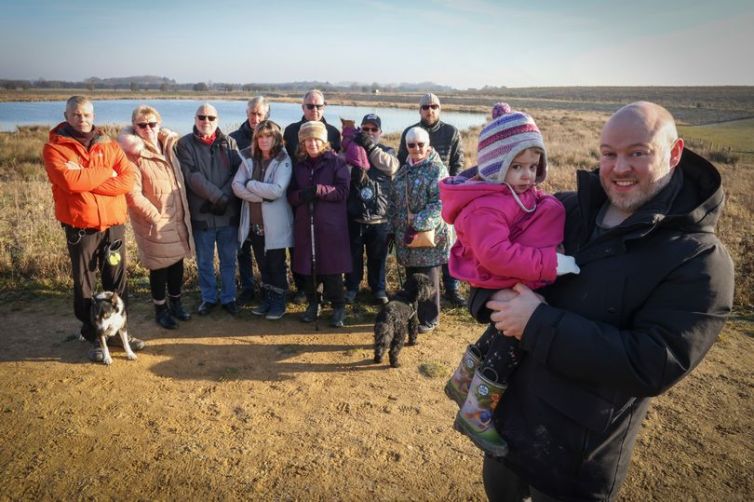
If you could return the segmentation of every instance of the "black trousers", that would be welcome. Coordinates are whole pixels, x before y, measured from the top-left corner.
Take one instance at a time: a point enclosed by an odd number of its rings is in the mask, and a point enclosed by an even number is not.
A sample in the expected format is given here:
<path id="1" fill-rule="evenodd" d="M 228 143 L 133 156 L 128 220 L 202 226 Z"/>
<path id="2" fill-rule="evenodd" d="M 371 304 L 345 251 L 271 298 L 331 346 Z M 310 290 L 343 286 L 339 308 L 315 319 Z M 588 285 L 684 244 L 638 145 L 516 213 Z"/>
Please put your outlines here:
<path id="1" fill-rule="evenodd" d="M 127 277 L 126 266 L 127 260 L 125 240 L 125 225 L 114 226 L 102 231 L 98 231 L 83 229 L 77 229 L 66 225 L 64 227 L 69 255 L 72 267 L 72 277 L 74 284 L 74 296 L 73 303 L 75 316 L 82 322 L 81 334 L 90 342 L 94 342 L 96 338 L 95 330 L 90 317 L 92 299 L 96 284 L 96 272 L 99 271 L 103 290 L 117 292 L 127 304 Z M 120 259 L 107 260 L 108 249 L 118 247 Z"/>
<path id="2" fill-rule="evenodd" d="M 184 272 L 184 262 L 182 258 L 181 260 L 165 268 L 150 270 L 149 279 L 151 292 L 153 300 L 160 302 L 165 300 L 166 285 L 168 293 L 171 297 L 180 297 L 182 288 Z"/>
<path id="3" fill-rule="evenodd" d="M 259 268 L 262 282 L 264 286 L 271 286 L 283 293 L 288 290 L 288 285 L 286 261 L 286 248 L 267 250 L 265 252 L 265 237 L 253 234 L 249 236 L 257 264 Z"/>
<path id="4" fill-rule="evenodd" d="M 485 455 L 483 466 L 483 479 L 486 496 L 490 502 L 521 502 L 530 497 L 532 502 L 556 502 L 559 500 L 541 492 L 530 486 L 527 482 L 505 466 L 503 462 L 488 455 Z"/>
<path id="5" fill-rule="evenodd" d="M 316 276 L 317 282 L 315 285 L 312 275 L 300 275 L 303 281 L 308 301 L 310 304 L 314 302 L 316 297 L 315 294 L 320 282 L 323 286 L 323 295 L 326 300 L 331 302 L 333 308 L 341 308 L 345 306 L 344 288 L 343 281 L 343 274 L 325 274 Z"/>

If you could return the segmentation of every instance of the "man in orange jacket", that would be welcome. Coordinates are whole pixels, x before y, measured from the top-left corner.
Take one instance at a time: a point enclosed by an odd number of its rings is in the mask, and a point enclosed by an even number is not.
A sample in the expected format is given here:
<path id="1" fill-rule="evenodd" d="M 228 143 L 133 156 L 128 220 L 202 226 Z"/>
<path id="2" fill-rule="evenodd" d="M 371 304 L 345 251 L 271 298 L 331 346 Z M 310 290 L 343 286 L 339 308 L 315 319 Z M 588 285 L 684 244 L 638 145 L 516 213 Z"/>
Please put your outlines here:
<path id="1" fill-rule="evenodd" d="M 82 322 L 81 335 L 95 346 L 88 355 L 92 361 L 103 362 L 104 356 L 90 318 L 91 303 L 96 280 L 94 271 L 99 269 L 104 290 L 117 292 L 126 302 L 127 290 L 125 227 L 127 208 L 125 195 L 133 188 L 136 168 L 128 160 L 118 144 L 93 125 L 94 115 L 93 103 L 87 98 L 75 95 L 66 102 L 65 120 L 50 131 L 48 143 L 44 146 L 43 153 L 46 171 L 52 187 L 56 218 L 64 228 L 71 263 L 74 286 L 74 314 Z M 144 342 L 135 338 L 129 338 L 132 350 L 143 350 Z M 119 344 L 119 337 L 112 337 L 112 344 Z"/>

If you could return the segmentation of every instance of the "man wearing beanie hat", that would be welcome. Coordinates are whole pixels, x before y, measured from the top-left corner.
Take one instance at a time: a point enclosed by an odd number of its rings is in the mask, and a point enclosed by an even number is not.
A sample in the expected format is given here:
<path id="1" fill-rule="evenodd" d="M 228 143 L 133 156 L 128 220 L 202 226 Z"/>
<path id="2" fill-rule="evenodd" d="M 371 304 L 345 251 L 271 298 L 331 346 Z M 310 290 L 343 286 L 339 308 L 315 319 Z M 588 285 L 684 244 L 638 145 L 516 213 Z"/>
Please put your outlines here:
<path id="1" fill-rule="evenodd" d="M 419 110 L 421 118 L 420 122 L 407 127 L 402 133 L 399 145 L 398 158 L 402 166 L 406 161 L 408 153 L 405 137 L 408 131 L 414 127 L 420 127 L 428 132 L 433 149 L 437 152 L 450 175 L 454 176 L 464 168 L 464 154 L 460 134 L 457 128 L 440 120 L 441 107 L 439 97 L 432 93 L 427 93 L 420 98 Z M 446 263 L 443 267 L 443 281 L 446 300 L 457 306 L 465 306 L 465 299 L 459 294 L 459 281 L 451 276 Z"/>
<path id="2" fill-rule="evenodd" d="M 385 289 L 385 269 L 388 251 L 388 243 L 389 227 L 387 218 L 388 200 L 392 178 L 400 166 L 394 150 L 389 147 L 379 143 L 381 132 L 381 118 L 375 114 L 368 114 L 363 117 L 360 130 L 354 135 L 353 142 L 365 151 L 368 159 L 366 166 L 352 168 L 351 185 L 348 201 L 350 246 L 353 266 L 353 272 L 346 275 L 345 285 L 346 289 L 345 298 L 348 303 L 352 303 L 356 297 L 363 275 L 364 247 L 367 255 L 367 281 L 376 302 L 387 303 L 388 299 Z"/>
<path id="3" fill-rule="evenodd" d="M 654 103 L 638 102 L 619 109 L 604 125 L 599 143 L 599 168 L 577 173 L 577 191 L 557 194 L 567 211 L 563 248 L 574 256 L 581 270 L 541 290 L 541 298 L 522 284 L 500 292 L 479 289 L 471 291 L 471 312 L 479 320 L 491 320 L 504 336 L 516 338 L 525 354 L 491 418 L 495 429 L 508 444 L 509 452 L 504 458 L 485 457 L 482 470 L 486 494 L 490 500 L 521 500 L 529 496 L 534 500 L 615 500 L 630 465 L 632 451 L 653 397 L 665 393 L 698 366 L 720 333 L 733 306 L 734 274 L 732 259 L 714 231 L 723 208 L 724 196 L 720 172 L 709 162 L 685 147 L 669 111 Z"/>
<path id="4" fill-rule="evenodd" d="M 302 100 L 302 107 L 303 115 L 300 121 L 295 123 L 289 124 L 284 131 L 284 139 L 285 147 L 292 161 L 295 162 L 299 141 L 298 133 L 301 127 L 305 122 L 312 121 L 318 121 L 324 124 L 327 130 L 327 141 L 334 152 L 339 152 L 341 148 L 341 139 L 340 134 L 337 128 L 327 123 L 324 117 L 325 101 L 323 93 L 317 89 L 313 89 L 306 92 Z M 294 297 L 294 303 L 302 303 L 306 302 L 306 298 L 300 276 L 294 272 L 293 277 L 297 292 Z"/>

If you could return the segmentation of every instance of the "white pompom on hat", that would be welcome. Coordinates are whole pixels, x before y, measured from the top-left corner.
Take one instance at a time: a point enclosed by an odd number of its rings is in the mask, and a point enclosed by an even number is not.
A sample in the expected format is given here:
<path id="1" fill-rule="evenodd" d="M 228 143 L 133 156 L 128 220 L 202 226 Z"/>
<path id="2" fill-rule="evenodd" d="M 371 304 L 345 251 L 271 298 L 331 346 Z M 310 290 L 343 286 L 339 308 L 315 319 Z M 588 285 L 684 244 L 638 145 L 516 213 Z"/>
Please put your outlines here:
<path id="1" fill-rule="evenodd" d="M 492 119 L 480 132 L 478 147 L 478 173 L 486 181 L 493 183 L 503 183 L 509 167 L 513 160 L 523 151 L 530 148 L 537 148 L 542 150 L 536 176 L 535 182 L 540 183 L 545 180 L 547 173 L 547 160 L 546 151 L 542 135 L 532 117 L 525 113 L 518 111 L 513 111 L 507 103 L 498 102 L 492 109 Z"/>
<path id="2" fill-rule="evenodd" d="M 310 121 L 303 123 L 299 130 L 298 135 L 299 142 L 302 143 L 307 139 L 311 138 L 320 139 L 323 143 L 328 143 L 328 136 L 325 124 L 320 121 Z"/>

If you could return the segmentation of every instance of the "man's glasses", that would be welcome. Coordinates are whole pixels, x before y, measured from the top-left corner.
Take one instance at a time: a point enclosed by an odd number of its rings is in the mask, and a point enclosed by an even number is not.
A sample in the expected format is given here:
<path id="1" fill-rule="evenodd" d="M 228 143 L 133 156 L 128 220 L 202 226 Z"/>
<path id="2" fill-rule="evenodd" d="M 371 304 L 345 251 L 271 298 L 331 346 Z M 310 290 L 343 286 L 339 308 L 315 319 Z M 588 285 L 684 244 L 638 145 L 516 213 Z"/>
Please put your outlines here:
<path id="1" fill-rule="evenodd" d="M 204 121 L 206 120 L 211 122 L 215 121 L 217 117 L 216 116 L 208 115 L 202 115 L 198 114 L 197 117 L 200 121 Z"/>
<path id="2" fill-rule="evenodd" d="M 433 104 L 429 105 L 422 105 L 421 108 L 422 110 L 426 111 L 430 109 L 431 108 L 432 110 L 436 110 L 440 108 L 440 105 L 436 104 Z"/>
<path id="3" fill-rule="evenodd" d="M 309 110 L 314 110 L 315 108 L 319 110 L 320 109 L 324 108 L 325 105 L 323 104 L 305 104 L 306 108 Z"/>
<path id="4" fill-rule="evenodd" d="M 375 127 L 365 126 L 361 126 L 361 129 L 366 132 L 378 132 L 379 130 L 379 128 Z"/>
<path id="5" fill-rule="evenodd" d="M 157 127 L 158 123 L 159 122 L 146 122 L 144 123 L 137 123 L 136 125 L 141 129 L 145 129 L 148 127 L 149 127 L 153 129 Z"/>
<path id="6" fill-rule="evenodd" d="M 425 144 L 426 143 L 421 142 L 418 142 L 416 143 L 407 143 L 407 147 L 410 149 L 417 148 L 422 149 L 420 148 L 424 148 Z"/>

